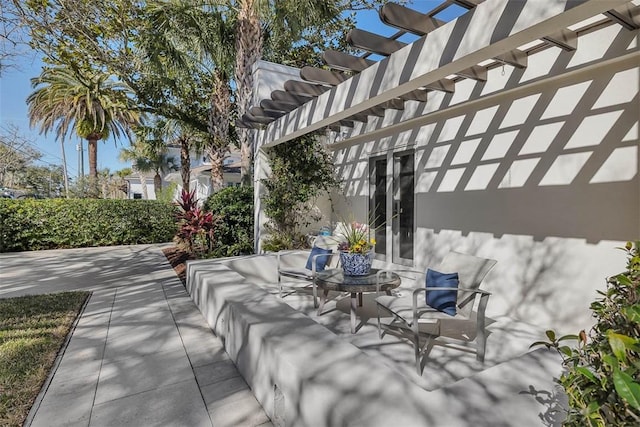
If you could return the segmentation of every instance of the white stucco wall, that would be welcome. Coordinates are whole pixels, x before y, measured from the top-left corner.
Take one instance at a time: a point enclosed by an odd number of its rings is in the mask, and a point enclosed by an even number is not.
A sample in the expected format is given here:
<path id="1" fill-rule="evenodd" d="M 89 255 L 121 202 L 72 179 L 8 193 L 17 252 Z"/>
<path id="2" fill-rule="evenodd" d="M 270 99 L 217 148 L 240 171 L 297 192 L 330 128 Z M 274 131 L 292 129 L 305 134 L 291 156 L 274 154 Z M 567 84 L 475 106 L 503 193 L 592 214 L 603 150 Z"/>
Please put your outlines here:
<path id="1" fill-rule="evenodd" d="M 616 249 L 622 241 L 640 238 L 640 182 L 638 174 L 639 104 L 638 31 L 629 32 L 616 24 L 580 37 L 577 52 L 566 52 L 554 47 L 531 56 L 527 69 L 518 70 L 508 66 L 490 70 L 487 83 L 466 80 L 456 83 L 456 94 L 432 93 L 428 103 L 407 102 L 404 111 L 393 112 L 354 129 L 355 143 L 347 141 L 335 151 L 336 167 L 345 182 L 346 203 L 337 209 L 342 216 L 351 211 L 366 218 L 369 193 L 368 158 L 392 151 L 415 150 L 415 255 L 415 266 L 436 265 L 449 249 L 495 258 L 500 261 L 484 285 L 492 294 L 488 309 L 489 315 L 507 314 L 533 323 L 572 332 L 591 325 L 589 304 L 596 296 L 596 289 L 604 288 L 605 278 L 624 270 L 625 255 Z M 413 127 L 368 139 L 366 133 L 412 119 Z M 636 61 L 621 60 L 635 54 Z"/>
<path id="2" fill-rule="evenodd" d="M 298 68 L 282 65 L 260 60 L 256 62 L 253 68 L 254 85 L 253 92 L 253 100 L 271 99 L 271 92 L 275 90 L 283 90 L 284 83 L 289 80 L 301 80 Z M 254 156 L 254 213 L 254 235 L 256 236 L 254 249 L 256 253 L 260 253 L 263 238 L 265 234 L 264 229 L 268 219 L 264 214 L 261 208 L 261 198 L 265 192 L 264 186 L 261 184 L 261 180 L 267 178 L 270 173 L 270 169 L 266 153 L 257 145 Z M 258 136 L 259 132 L 255 132 L 253 136 L 255 141 L 260 140 Z"/>

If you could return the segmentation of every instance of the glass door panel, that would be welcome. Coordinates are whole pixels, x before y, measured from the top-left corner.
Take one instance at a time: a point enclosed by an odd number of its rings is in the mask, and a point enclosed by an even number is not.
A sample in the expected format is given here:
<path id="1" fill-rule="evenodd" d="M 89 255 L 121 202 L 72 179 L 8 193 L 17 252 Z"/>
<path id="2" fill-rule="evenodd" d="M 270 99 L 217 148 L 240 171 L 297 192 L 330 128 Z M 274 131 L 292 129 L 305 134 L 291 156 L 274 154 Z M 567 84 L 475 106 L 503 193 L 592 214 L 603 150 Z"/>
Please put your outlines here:
<path id="1" fill-rule="evenodd" d="M 393 255 L 392 259 L 394 263 L 412 265 L 414 256 L 414 152 L 393 153 L 393 221 Z"/>
<path id="2" fill-rule="evenodd" d="M 386 257 L 387 245 L 387 215 L 386 211 L 387 199 L 387 159 L 386 158 L 377 158 L 371 159 L 369 165 L 370 179 L 369 220 L 371 225 L 375 230 L 372 236 L 376 239 L 375 253 L 382 258 Z"/>

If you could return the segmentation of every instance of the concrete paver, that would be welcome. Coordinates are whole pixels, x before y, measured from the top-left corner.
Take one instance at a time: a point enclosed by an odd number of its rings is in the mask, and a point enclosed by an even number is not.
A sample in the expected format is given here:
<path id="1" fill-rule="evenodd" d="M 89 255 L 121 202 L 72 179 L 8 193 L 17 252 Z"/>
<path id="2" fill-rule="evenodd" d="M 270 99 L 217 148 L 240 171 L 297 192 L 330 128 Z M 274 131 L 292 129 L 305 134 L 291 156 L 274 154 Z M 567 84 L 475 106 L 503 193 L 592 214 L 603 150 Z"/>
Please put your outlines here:
<path id="1" fill-rule="evenodd" d="M 31 252 L 16 254 L 0 254 L 0 298 L 72 290 L 89 290 L 93 292 L 58 363 L 52 377 L 32 409 L 27 424 L 33 426 L 139 426 L 162 425 L 201 426 L 270 426 L 270 421 L 225 351 L 222 343 L 213 333 L 162 254 L 160 245 L 131 246 Z"/>
<path id="2" fill-rule="evenodd" d="M 135 356 L 108 363 L 104 363 L 101 370 L 94 403 L 98 404 L 146 391 L 155 389 L 175 383 L 193 379 L 193 372 L 185 353 L 183 349 L 170 352 L 162 352 L 141 357 Z"/>
<path id="3" fill-rule="evenodd" d="M 128 396 L 100 404 L 94 404 L 89 426 L 194 426 L 211 427 L 212 423 L 208 415 L 207 410 L 202 400 L 199 388 L 195 382 L 188 380 L 164 387 Z"/>

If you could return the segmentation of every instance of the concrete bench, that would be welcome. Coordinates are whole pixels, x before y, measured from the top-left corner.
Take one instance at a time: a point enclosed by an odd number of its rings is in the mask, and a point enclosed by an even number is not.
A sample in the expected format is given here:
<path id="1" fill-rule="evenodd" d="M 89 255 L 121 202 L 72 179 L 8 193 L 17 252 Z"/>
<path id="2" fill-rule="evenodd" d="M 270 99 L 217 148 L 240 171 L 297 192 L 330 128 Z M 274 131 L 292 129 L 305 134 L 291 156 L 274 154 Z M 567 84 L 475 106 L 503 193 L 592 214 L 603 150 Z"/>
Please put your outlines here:
<path id="1" fill-rule="evenodd" d="M 216 334 L 224 340 L 226 350 L 276 426 L 337 426 L 514 425 L 543 425 L 543 417 L 551 418 L 550 405 L 536 399 L 554 393 L 552 379 L 560 367 L 558 360 L 545 350 L 529 353 L 516 360 L 499 365 L 447 387 L 430 392 L 421 388 L 387 364 L 373 358 L 249 280 L 269 280 L 275 272 L 273 256 L 253 256 L 248 257 L 188 262 L 187 268 L 187 290 Z"/>

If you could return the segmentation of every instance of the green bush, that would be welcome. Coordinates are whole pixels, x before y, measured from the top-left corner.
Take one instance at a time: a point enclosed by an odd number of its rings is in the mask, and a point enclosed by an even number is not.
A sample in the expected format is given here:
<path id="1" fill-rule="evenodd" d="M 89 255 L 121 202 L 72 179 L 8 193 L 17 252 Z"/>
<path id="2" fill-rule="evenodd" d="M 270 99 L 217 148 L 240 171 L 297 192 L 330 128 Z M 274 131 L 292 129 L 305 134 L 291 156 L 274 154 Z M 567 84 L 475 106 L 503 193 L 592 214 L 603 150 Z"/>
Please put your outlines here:
<path id="1" fill-rule="evenodd" d="M 271 172 L 270 176 L 262 181 L 267 193 L 261 197 L 265 215 L 269 218 L 266 229 L 269 234 L 263 244 L 263 249 L 269 250 L 293 249 L 306 244 L 300 230 L 319 218 L 313 218 L 312 210 L 319 196 L 339 187 L 340 183 L 335 176 L 335 168 L 330 154 L 315 134 L 308 134 L 287 143 L 276 146 L 268 150 Z"/>
<path id="2" fill-rule="evenodd" d="M 253 187 L 228 187 L 210 196 L 204 204 L 204 210 L 212 212 L 219 219 L 214 230 L 214 239 L 212 256 L 217 257 L 234 256 L 253 253 L 254 245 L 254 218 Z"/>
<path id="3" fill-rule="evenodd" d="M 0 199 L 0 252 L 6 252 L 64 248 L 170 242 L 176 231 L 175 215 L 176 207 L 171 204 L 148 200 L 74 199 L 26 199 L 20 200 Z"/>
<path id="4" fill-rule="evenodd" d="M 606 292 L 599 292 L 602 297 L 590 305 L 597 322 L 588 336 L 583 329 L 578 335 L 567 335 L 558 338 L 553 330 L 547 331 L 548 341 L 535 342 L 532 346 L 543 345 L 557 350 L 563 358 L 563 364 L 566 369 L 559 380 L 567 395 L 570 407 L 564 425 L 573 427 L 592 426 L 640 426 L 640 242 L 628 242 L 623 250 L 627 253 L 628 259 L 627 270 L 608 279 Z M 563 341 L 576 341 L 576 347 L 570 347 L 562 344 Z"/>

